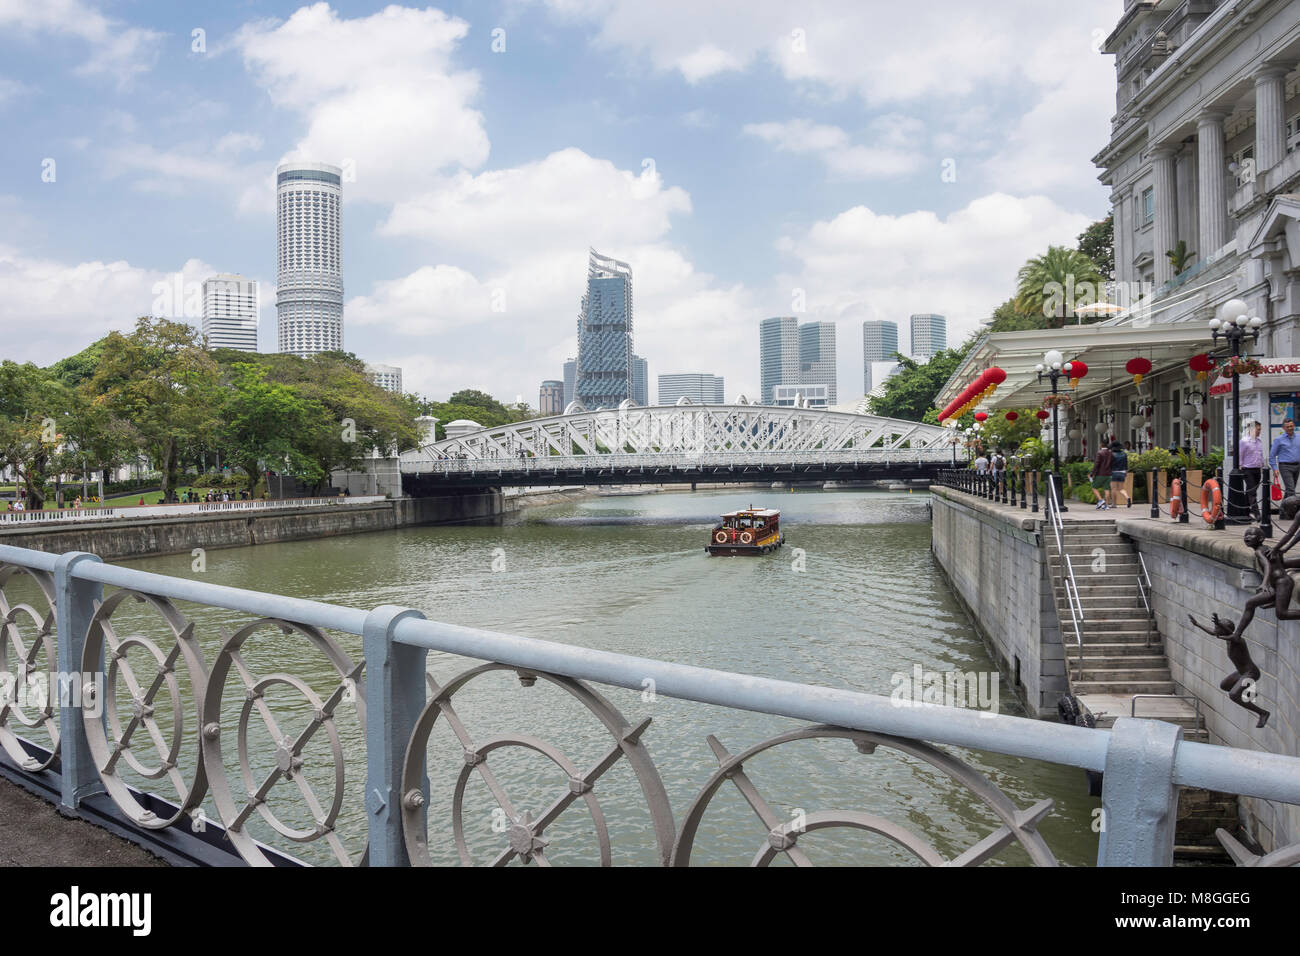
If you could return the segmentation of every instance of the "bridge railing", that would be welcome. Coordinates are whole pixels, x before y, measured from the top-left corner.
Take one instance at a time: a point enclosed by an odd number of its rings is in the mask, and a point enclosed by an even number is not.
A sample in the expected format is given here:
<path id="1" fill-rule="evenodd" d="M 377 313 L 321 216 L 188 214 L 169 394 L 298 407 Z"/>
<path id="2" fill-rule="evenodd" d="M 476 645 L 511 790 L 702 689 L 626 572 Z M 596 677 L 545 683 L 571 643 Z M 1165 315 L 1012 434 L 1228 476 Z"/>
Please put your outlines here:
<path id="1" fill-rule="evenodd" d="M 526 473 L 602 469 L 644 468 L 681 470 L 702 467 L 772 467 L 788 465 L 851 465 L 905 463 L 941 463 L 948 460 L 950 454 L 946 449 L 924 448 L 895 448 L 827 451 L 758 452 L 624 453 L 537 457 L 508 456 L 458 459 L 404 458 L 401 467 L 406 472 L 453 474 L 504 471 Z"/>
<path id="2" fill-rule="evenodd" d="M 0 545 L 1 667 L 22 680 L 0 687 L 0 769 L 54 790 L 66 811 L 75 814 L 105 793 L 134 838 L 173 848 L 206 823 L 222 829 L 241 858 L 254 866 L 283 861 L 267 841 L 287 843 L 346 864 L 398 866 L 431 862 L 431 839 L 447 833 L 446 819 L 430 820 L 430 776 L 457 779 L 449 823 L 461 860 L 470 861 L 461 801 L 469 780 L 479 777 L 500 804 L 492 861 L 549 863 L 548 850 L 567 808 L 580 801 L 592 816 L 602 864 L 612 861 L 611 840 L 597 793 L 602 776 L 619 762 L 629 765 L 650 820 L 654 855 L 662 864 L 687 865 L 697 842 L 714 834 L 703 824 L 717 791 L 735 785 L 760 819 L 753 862 L 763 866 L 782 853 L 799 865 L 811 859 L 799 841 L 808 832 L 837 826 L 872 831 L 931 865 L 978 865 L 1015 843 L 1039 866 L 1056 863 L 1037 826 L 1053 809 L 1049 799 L 1023 807 L 945 747 L 967 748 L 1104 772 L 1098 863 L 1110 865 L 1166 865 L 1171 861 L 1178 787 L 1198 787 L 1300 805 L 1300 758 L 1184 741 L 1179 726 L 1123 716 L 1107 731 L 941 706 L 903 706 L 892 698 L 637 657 L 427 620 L 417 610 L 389 605 L 366 610 L 113 566 L 85 553 L 51 554 Z M 861 754 L 901 753 L 927 764 L 946 785 L 965 789 L 999 821 L 991 833 L 960 853 L 943 857 L 926 836 L 870 813 L 854 810 L 816 811 L 791 820 L 778 815 L 743 770 L 747 759 L 807 738 L 854 745 Z M 790 719 L 789 730 L 734 754 L 699 727 L 719 766 L 677 821 L 655 762 L 650 718 L 632 724 L 600 690 L 601 685 Z M 560 743 L 541 740 L 528 726 L 487 737 L 473 735 L 455 697 L 467 684 L 501 671 L 566 693 L 604 741 L 604 756 L 582 767 L 565 755 L 570 726 Z M 550 759 L 567 781 L 536 818 L 513 806 L 499 764 L 513 749 Z M 187 603 L 238 614 L 216 644 L 198 637 Z M 444 682 L 425 672 L 429 653 L 453 654 L 483 662 Z M 453 763 L 428 759 L 431 731 L 438 720 L 455 734 L 460 750 Z M 22 681 L 47 673 L 59 692 L 40 703 L 22 699 Z M 1254 865 L 1300 863 L 1300 845 L 1241 860 Z M 347 742 L 364 751 L 363 808 L 351 806 L 360 760 L 347 761 Z M 273 669 L 259 674 L 252 652 L 269 644 Z M 360 657 L 350 655 L 332 633 L 360 637 Z M 343 725 L 349 714 L 365 727 L 351 738 Z M 41 732 L 50 742 L 43 750 L 27 738 Z M 131 785 L 130 770 L 154 789 Z"/>

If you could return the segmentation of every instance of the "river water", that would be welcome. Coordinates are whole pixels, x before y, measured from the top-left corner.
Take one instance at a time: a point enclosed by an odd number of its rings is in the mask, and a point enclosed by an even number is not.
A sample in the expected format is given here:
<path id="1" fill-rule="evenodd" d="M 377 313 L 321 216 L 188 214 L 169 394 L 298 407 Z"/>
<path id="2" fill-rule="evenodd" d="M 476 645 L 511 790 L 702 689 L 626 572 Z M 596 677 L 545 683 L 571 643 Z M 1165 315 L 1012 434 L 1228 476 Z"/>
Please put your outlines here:
<path id="1" fill-rule="evenodd" d="M 431 618 L 650 658 L 885 695 L 916 670 L 983 675 L 982 706 L 1023 713 L 958 604 L 930 551 L 927 495 L 902 492 L 739 489 L 588 498 L 524 511 L 497 524 L 426 528 L 207 552 L 203 570 L 187 555 L 132 561 L 137 568 L 359 607 L 395 604 L 417 608 Z M 909 828 L 950 859 L 997 828 L 995 817 L 974 794 L 927 763 L 884 747 L 863 755 L 848 740 L 802 740 L 757 755 L 744 769 L 780 820 L 826 810 L 863 810 Z M 652 718 L 643 740 L 664 783 L 677 825 L 718 764 L 705 738 L 712 733 L 732 754 L 799 725 L 791 720 L 676 701 L 646 692 L 601 688 L 632 724 Z M 477 677 L 454 697 L 456 712 L 476 744 L 498 735 L 535 737 L 556 746 L 578 769 L 594 765 L 613 743 L 601 724 L 565 692 L 544 682 L 525 688 L 511 671 Z M 1090 865 L 1095 859 L 1094 807 L 1079 769 L 953 749 L 1023 808 L 1050 796 L 1056 809 L 1039 829 L 1062 864 Z M 656 860 L 653 828 L 633 772 L 620 760 L 598 781 L 594 793 L 609 829 L 614 864 L 647 864 Z M 766 829 L 729 781 L 708 805 L 695 842 L 693 864 L 746 864 L 764 844 Z M 762 558 L 714 558 L 703 550 L 717 514 L 750 504 L 781 509 L 787 547 Z M 509 746 L 487 758 L 516 811 L 536 817 L 567 788 L 568 773 L 534 751 Z M 441 719 L 430 743 L 429 853 L 436 864 L 459 861 L 451 823 L 454 784 L 464 765 L 462 747 Z M 300 637 L 263 629 L 245 647 L 246 664 L 259 677 L 278 670 L 305 679 L 324 698 L 336 683 L 330 665 Z M 911 864 L 917 859 L 883 836 L 842 828 L 807 833 L 798 844 L 820 864 Z M 364 748 L 354 715 L 338 722 L 347 775 L 337 830 L 353 855 L 364 845 Z M 465 843 L 475 863 L 488 862 L 505 844 L 504 817 L 477 772 L 468 780 L 462 815 Z M 599 861 L 591 815 L 579 799 L 547 831 L 546 857 L 557 864 Z M 248 619 L 223 610 L 180 605 L 194 621 L 210 667 L 224 636 Z M 333 784 L 327 734 L 315 735 L 303 774 L 326 806 Z M 296 732 L 306 719 L 299 692 L 280 684 L 267 690 L 282 733 Z M 244 688 L 230 677 L 222 726 L 227 768 L 236 768 L 235 732 Z M 281 781 L 267 806 L 299 826 L 308 820 L 298 788 Z M 253 775 L 259 780 L 273 762 L 273 743 L 256 715 L 250 719 Z M 120 632 L 158 633 L 158 616 L 135 604 L 117 612 Z M 258 820 L 256 835 L 315 862 L 327 862 L 321 845 L 286 844 Z M 441 685 L 476 662 L 431 653 L 429 665 Z M 1025 863 L 1028 856 L 1013 844 L 992 863 Z M 335 634 L 341 648 L 359 660 L 360 638 Z M 147 677 L 151 668 L 138 649 L 129 657 Z M 237 795 L 249 792 L 230 769 Z"/>

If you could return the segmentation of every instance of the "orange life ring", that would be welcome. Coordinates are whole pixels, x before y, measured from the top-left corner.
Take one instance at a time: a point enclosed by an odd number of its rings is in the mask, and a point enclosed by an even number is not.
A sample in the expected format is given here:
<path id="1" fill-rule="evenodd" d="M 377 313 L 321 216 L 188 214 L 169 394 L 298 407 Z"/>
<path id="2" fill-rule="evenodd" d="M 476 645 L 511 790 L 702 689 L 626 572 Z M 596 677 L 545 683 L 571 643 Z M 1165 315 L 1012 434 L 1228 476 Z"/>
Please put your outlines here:
<path id="1" fill-rule="evenodd" d="M 1221 503 L 1221 490 L 1218 482 L 1211 477 L 1203 483 L 1201 501 L 1202 509 L 1202 517 L 1209 524 L 1214 524 L 1222 514 Z"/>
<path id="2" fill-rule="evenodd" d="M 723 530 L 718 530 L 714 537 L 715 542 L 721 544 L 726 542 L 727 538 L 727 532 Z"/>
<path id="3" fill-rule="evenodd" d="M 740 540 L 742 544 L 750 544 L 753 540 L 753 533 L 747 530 L 742 532 L 740 536 Z"/>
<path id="4" fill-rule="evenodd" d="M 1171 483 L 1169 494 L 1169 510 L 1171 518 L 1177 518 L 1183 509 L 1182 494 L 1182 484 L 1181 480 L 1174 478 Z"/>

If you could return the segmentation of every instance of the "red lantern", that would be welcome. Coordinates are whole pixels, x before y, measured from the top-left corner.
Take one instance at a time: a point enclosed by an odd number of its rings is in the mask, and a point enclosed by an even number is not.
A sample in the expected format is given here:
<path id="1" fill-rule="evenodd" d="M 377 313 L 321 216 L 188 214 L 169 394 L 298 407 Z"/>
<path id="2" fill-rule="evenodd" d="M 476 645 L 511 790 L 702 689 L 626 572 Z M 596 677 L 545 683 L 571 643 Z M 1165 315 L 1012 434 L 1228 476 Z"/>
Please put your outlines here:
<path id="1" fill-rule="evenodd" d="M 995 385 L 1003 384 L 1007 377 L 1007 373 L 999 367 L 990 367 L 985 373 L 988 383 Z"/>
<path id="2" fill-rule="evenodd" d="M 1036 412 L 1036 417 L 1040 420 L 1045 420 L 1050 417 L 1050 413 L 1045 409 L 1041 409 Z"/>
<path id="3" fill-rule="evenodd" d="M 1070 386 L 1075 387 L 1078 381 L 1088 373 L 1088 367 L 1083 361 L 1075 360 L 1070 363 L 1070 369 L 1068 373 Z"/>
<path id="4" fill-rule="evenodd" d="M 986 412 L 979 412 L 974 415 L 975 420 L 982 423 L 987 420 L 988 416 Z"/>
<path id="5" fill-rule="evenodd" d="M 1201 380 L 1205 380 L 1209 372 L 1215 368 L 1215 360 L 1205 353 L 1201 353 L 1192 357 L 1189 361 L 1189 367 L 1197 373 L 1197 378 Z"/>
<path id="6" fill-rule="evenodd" d="M 1127 372 L 1133 376 L 1135 385 L 1140 384 L 1143 376 L 1151 371 L 1152 365 L 1149 359 L 1142 357 L 1136 357 L 1128 361 L 1125 367 Z"/>
<path id="7" fill-rule="evenodd" d="M 1006 420 L 1010 422 L 1015 422 L 1019 417 L 1017 412 L 1013 411 L 1008 411 L 1005 416 Z"/>
<path id="8" fill-rule="evenodd" d="M 1208 419 L 1202 419 L 1200 422 L 1200 430 L 1203 432 L 1208 432 L 1210 425 Z"/>

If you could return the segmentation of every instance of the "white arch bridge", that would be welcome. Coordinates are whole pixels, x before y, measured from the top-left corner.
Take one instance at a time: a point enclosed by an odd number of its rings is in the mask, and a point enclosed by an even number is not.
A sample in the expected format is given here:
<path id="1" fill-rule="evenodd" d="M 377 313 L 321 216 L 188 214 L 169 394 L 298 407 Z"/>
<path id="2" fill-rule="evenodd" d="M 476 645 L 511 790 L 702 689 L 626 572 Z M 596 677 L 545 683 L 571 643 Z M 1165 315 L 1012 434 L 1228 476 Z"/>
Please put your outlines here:
<path id="1" fill-rule="evenodd" d="M 845 480 L 887 478 L 904 479 L 927 478 L 953 461 L 955 436 L 951 430 L 922 423 L 816 409 L 745 404 L 684 405 L 639 407 L 626 402 L 618 408 L 590 412 L 572 405 L 566 414 L 473 431 L 401 454 L 400 464 L 406 493 L 419 496 L 449 488 L 543 485 Z"/>

